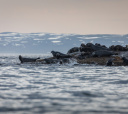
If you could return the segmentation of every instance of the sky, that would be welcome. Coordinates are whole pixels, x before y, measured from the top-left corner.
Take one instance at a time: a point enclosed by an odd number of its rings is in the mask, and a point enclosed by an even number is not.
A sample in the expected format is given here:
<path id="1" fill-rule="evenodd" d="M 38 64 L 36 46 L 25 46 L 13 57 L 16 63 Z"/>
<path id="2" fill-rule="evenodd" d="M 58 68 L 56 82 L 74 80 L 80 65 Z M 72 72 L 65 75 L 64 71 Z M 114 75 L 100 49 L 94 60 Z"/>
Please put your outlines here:
<path id="1" fill-rule="evenodd" d="M 65 33 L 86 34 L 128 34 L 128 0 L 0 0 L 0 32 L 10 32 L 31 33 L 40 32 L 59 33 Z"/>

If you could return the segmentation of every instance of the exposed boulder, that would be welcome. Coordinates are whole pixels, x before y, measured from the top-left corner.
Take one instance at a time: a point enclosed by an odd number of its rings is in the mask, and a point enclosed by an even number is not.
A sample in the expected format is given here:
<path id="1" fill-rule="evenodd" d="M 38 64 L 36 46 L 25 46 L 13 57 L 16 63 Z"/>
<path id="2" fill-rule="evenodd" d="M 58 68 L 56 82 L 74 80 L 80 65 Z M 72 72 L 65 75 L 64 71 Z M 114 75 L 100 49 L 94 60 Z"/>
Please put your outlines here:
<path id="1" fill-rule="evenodd" d="M 113 62 L 114 58 L 111 58 L 107 61 L 106 65 L 108 66 L 112 66 L 113 64 Z"/>
<path id="2" fill-rule="evenodd" d="M 102 65 L 106 65 L 106 63 L 109 59 L 109 57 L 91 57 L 89 58 L 83 59 L 79 59 L 76 61 L 80 64 L 95 64 Z"/>
<path id="3" fill-rule="evenodd" d="M 124 47 L 120 45 L 113 46 L 115 45 L 113 45 L 108 48 L 104 45 L 97 43 L 95 45 L 91 43 L 84 44 L 82 43 L 80 47 L 74 47 L 69 50 L 67 54 L 64 54 L 60 52 L 55 51 L 51 51 L 53 57 L 48 58 L 44 59 L 34 58 L 24 58 L 21 56 L 19 56 L 19 61 L 20 59 L 21 63 L 26 62 L 39 62 L 43 64 L 61 64 L 70 63 L 72 59 L 77 60 L 78 63 L 81 64 L 93 64 L 102 65 L 113 66 L 117 66 L 128 65 L 128 58 L 127 60 L 128 54 L 128 45 L 125 47 Z"/>
<path id="4" fill-rule="evenodd" d="M 107 49 L 108 48 L 104 45 L 98 44 L 100 43 L 95 43 L 95 46 L 99 46 Z"/>
<path id="5" fill-rule="evenodd" d="M 122 57 L 123 63 L 124 65 L 128 65 L 128 59 L 126 57 Z"/>
<path id="6" fill-rule="evenodd" d="M 86 44 L 87 47 L 90 47 L 95 44 L 89 43 Z"/>
<path id="7" fill-rule="evenodd" d="M 80 52 L 93 52 L 94 50 L 90 47 L 80 47 Z"/>
<path id="8" fill-rule="evenodd" d="M 82 43 L 80 47 L 80 51 L 83 52 L 92 52 L 100 50 L 109 50 L 106 46 L 96 43 L 95 45 L 91 43 L 87 43 L 86 45 Z"/>
<path id="9" fill-rule="evenodd" d="M 83 42 L 80 47 L 84 47 L 82 48 L 87 47 Z"/>
<path id="10" fill-rule="evenodd" d="M 110 50 L 115 51 L 128 51 L 128 48 L 126 47 L 124 47 L 120 45 L 116 45 L 116 46 L 113 45 L 109 47 Z"/>
<path id="11" fill-rule="evenodd" d="M 93 52 L 94 50 L 86 44 L 86 45 L 82 43 L 80 47 L 80 52 Z"/>

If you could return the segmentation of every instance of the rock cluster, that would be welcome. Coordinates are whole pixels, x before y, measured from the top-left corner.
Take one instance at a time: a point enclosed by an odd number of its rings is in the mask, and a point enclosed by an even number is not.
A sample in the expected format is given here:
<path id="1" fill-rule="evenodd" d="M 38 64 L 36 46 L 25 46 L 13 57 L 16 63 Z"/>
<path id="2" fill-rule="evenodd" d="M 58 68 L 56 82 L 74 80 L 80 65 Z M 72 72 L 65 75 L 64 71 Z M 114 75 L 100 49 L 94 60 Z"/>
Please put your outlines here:
<path id="1" fill-rule="evenodd" d="M 113 45 L 109 47 L 110 50 L 115 51 L 128 51 L 128 48 L 126 44 L 126 47 L 124 47 L 120 45 L 116 45 L 116 46 Z"/>
<path id="2" fill-rule="evenodd" d="M 72 55 L 75 59 L 76 58 L 78 63 L 83 64 L 95 64 L 102 65 L 113 66 L 111 65 L 117 66 L 124 65 L 128 65 L 127 58 L 127 57 L 128 56 L 124 57 L 123 56 L 128 55 L 128 46 L 124 47 L 120 45 L 116 45 L 116 46 L 113 45 L 109 47 L 109 48 L 104 45 L 98 44 L 99 43 L 94 44 L 90 43 L 84 44 L 83 43 L 79 46 L 81 47 L 75 47 L 70 49 L 67 53 L 68 55 Z"/>
<path id="3" fill-rule="evenodd" d="M 44 59 L 37 59 L 36 62 L 42 62 L 44 64 L 52 64 L 57 63 L 61 64 L 65 63 L 69 63 L 69 60 L 72 59 L 76 59 L 78 64 L 95 64 L 100 65 L 115 66 L 128 65 L 128 58 L 127 60 L 128 54 L 128 46 L 124 47 L 120 45 L 113 46 L 113 45 L 109 47 L 109 48 L 104 45 L 98 44 L 99 43 L 94 44 L 90 43 L 84 44 L 83 43 L 79 46 L 81 47 L 74 47 L 70 49 L 69 50 L 66 55 L 60 52 L 55 51 L 51 51 L 53 57 Z M 29 62 L 33 60 L 34 59 L 28 59 Z M 25 63 L 27 59 L 22 58 L 22 60 L 25 60 Z M 24 62 L 22 61 L 21 61 L 22 63 Z"/>

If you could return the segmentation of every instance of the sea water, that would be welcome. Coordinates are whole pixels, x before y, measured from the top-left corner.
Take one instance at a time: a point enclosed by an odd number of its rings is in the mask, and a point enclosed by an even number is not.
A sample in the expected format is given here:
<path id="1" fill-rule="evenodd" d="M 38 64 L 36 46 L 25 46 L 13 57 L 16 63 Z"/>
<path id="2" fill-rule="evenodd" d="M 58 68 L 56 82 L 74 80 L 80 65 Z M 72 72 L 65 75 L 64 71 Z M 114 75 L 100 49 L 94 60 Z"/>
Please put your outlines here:
<path id="1" fill-rule="evenodd" d="M 120 66 L 116 67 L 114 66 L 110 67 L 104 66 L 89 65 L 85 64 L 84 65 L 74 64 L 69 64 L 62 65 L 56 64 L 46 65 L 37 63 L 35 64 L 20 64 L 20 62 L 17 55 L 9 56 L 11 55 L 1 55 L 0 58 L 0 113 L 5 114 L 46 114 L 128 114 L 128 66 Z"/>

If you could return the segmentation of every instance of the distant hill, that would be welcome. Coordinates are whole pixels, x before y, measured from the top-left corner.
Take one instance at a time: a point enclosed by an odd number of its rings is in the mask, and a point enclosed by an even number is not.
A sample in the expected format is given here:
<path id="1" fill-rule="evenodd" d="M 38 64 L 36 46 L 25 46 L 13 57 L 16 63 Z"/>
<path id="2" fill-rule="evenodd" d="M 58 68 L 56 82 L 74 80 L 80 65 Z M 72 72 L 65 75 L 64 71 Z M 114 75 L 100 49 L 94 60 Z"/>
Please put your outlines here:
<path id="1" fill-rule="evenodd" d="M 93 34 L 87 35 L 69 34 L 61 34 L 43 33 L 22 33 L 6 32 L 2 32 L 4 33 L 0 33 L 0 53 L 49 53 L 53 50 L 58 51 L 65 53 L 67 53 L 68 50 L 73 47 L 79 47 L 81 43 L 85 43 L 85 44 L 90 42 L 96 44 L 94 43 L 99 43 L 108 47 L 111 45 L 124 45 L 122 46 L 128 45 L 128 35 L 121 35 L 103 34 L 97 34 L 91 35 Z"/>

